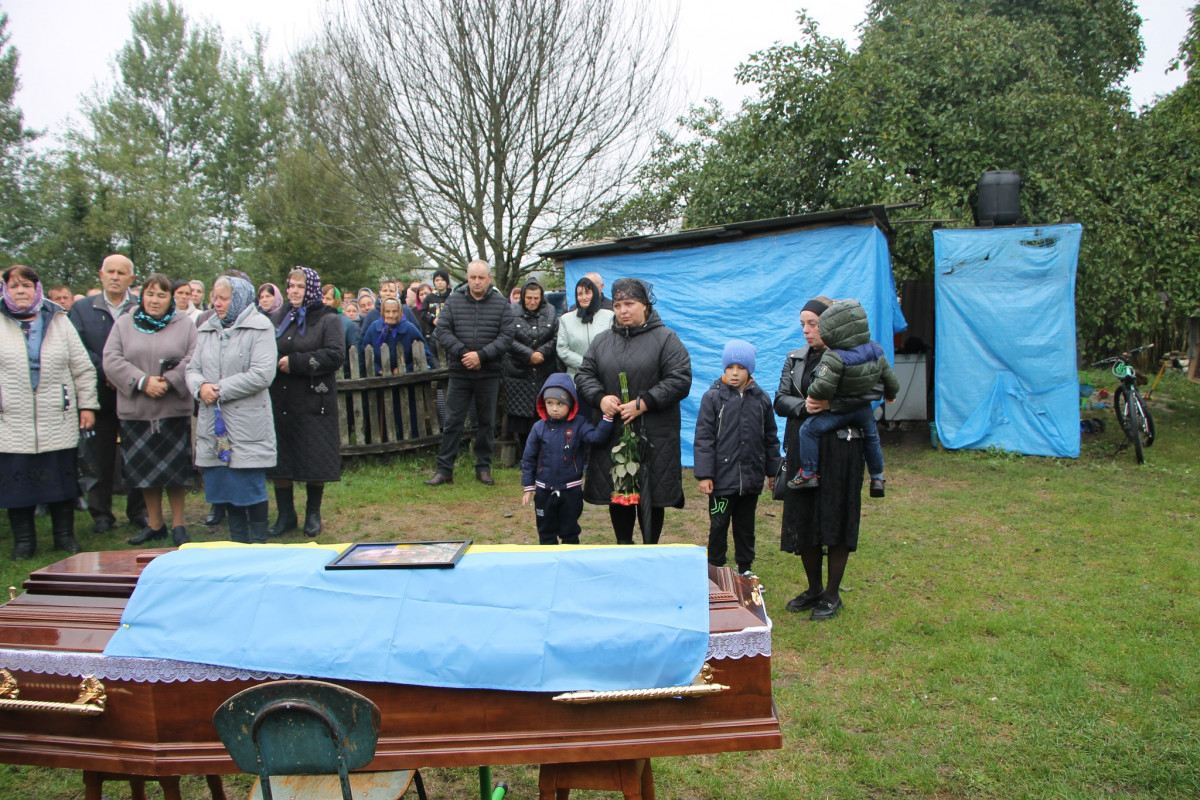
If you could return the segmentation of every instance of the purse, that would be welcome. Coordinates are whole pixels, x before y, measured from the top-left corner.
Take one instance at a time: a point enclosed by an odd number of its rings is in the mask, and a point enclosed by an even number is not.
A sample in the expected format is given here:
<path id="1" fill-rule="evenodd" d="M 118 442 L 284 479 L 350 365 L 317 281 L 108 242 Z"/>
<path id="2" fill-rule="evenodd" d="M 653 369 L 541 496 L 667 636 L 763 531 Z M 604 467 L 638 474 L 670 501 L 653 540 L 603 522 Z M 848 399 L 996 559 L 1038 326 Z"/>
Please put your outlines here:
<path id="1" fill-rule="evenodd" d="M 781 460 L 775 478 L 774 488 L 772 491 L 772 498 L 775 500 L 784 500 L 788 492 L 787 483 L 790 477 L 787 472 L 788 456 L 786 449 Z"/>

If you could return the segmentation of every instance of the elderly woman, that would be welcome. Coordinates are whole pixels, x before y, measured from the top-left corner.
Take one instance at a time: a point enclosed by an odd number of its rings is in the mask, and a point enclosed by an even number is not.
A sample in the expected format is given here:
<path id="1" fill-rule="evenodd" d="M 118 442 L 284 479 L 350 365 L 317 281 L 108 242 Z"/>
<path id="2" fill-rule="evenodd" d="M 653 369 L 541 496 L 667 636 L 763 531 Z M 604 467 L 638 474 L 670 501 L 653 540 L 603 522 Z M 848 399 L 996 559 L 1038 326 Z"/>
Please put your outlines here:
<path id="1" fill-rule="evenodd" d="M 860 518 L 863 475 L 863 441 L 861 429 L 843 429 L 825 434 L 820 441 L 821 482 L 816 489 L 789 491 L 784 499 L 781 527 L 781 550 L 801 556 L 808 586 L 805 591 L 787 603 L 786 610 L 794 612 L 811 611 L 811 619 L 817 621 L 832 619 L 843 607 L 839 589 L 849 556 L 857 547 Z M 784 449 L 787 462 L 785 474 L 794 474 L 800 463 L 799 429 L 809 416 L 831 408 L 830 402 L 807 398 L 807 392 L 826 347 L 820 336 L 819 317 L 833 301 L 825 297 L 816 297 L 806 303 L 799 316 L 807 346 L 787 353 L 774 403 L 775 413 L 785 418 Z M 834 398 L 832 410 L 836 413 L 849 412 L 866 400 Z M 823 549 L 827 551 L 827 580 L 822 581 Z"/>
<path id="2" fill-rule="evenodd" d="M 286 286 L 287 305 L 275 315 L 278 374 L 270 389 L 279 451 L 277 463 L 269 473 L 275 484 L 278 518 L 268 533 L 276 537 L 299 526 L 294 503 L 293 481 L 305 482 L 307 492 L 304 534 L 313 538 L 322 532 L 321 507 L 325 482 L 340 480 L 341 468 L 337 376 L 347 356 L 342 324 L 336 310 L 324 304 L 320 278 L 316 271 L 306 267 L 295 267 L 289 275 Z"/>
<path id="3" fill-rule="evenodd" d="M 575 379 L 581 396 L 616 422 L 608 445 L 591 448 L 584 499 L 591 504 L 608 505 L 617 544 L 632 544 L 634 522 L 639 522 L 644 543 L 656 544 L 661 534 L 665 507 L 683 508 L 679 404 L 689 393 L 692 375 L 689 355 L 675 332 L 666 327 L 654 309 L 651 288 L 640 280 L 628 278 L 617 281 L 613 287 L 613 322 L 610 329 L 597 335 L 582 361 Z M 637 432 L 641 445 L 637 454 L 640 502 L 635 506 L 614 502 L 612 448 L 620 444 L 625 425 Z M 625 374 L 629 400 L 622 398 L 621 375 Z"/>
<path id="4" fill-rule="evenodd" d="M 186 373 L 189 391 L 201 402 L 196 426 L 196 465 L 203 470 L 206 499 L 211 504 L 224 504 L 233 541 L 265 543 L 268 517 L 266 470 L 276 461 L 276 443 L 268 390 L 276 372 L 272 323 L 256 308 L 254 285 L 237 277 L 218 277 L 212 292 L 214 312 L 197 330 L 197 343 Z"/>
<path id="5" fill-rule="evenodd" d="M 117 392 L 117 411 L 123 455 L 123 481 L 130 490 L 141 490 L 147 507 L 148 526 L 127 541 L 138 546 L 167 536 L 162 504 L 162 491 L 165 486 L 172 516 L 171 538 L 176 546 L 190 541 L 184 519 L 185 496 L 192 481 L 191 422 L 194 401 L 186 381 L 186 371 L 196 346 L 197 330 L 191 318 L 177 306 L 168 278 L 155 272 L 142 285 L 140 306 L 117 319 L 103 349 L 103 371 Z"/>
<path id="6" fill-rule="evenodd" d="M 80 495 L 77 479 L 77 448 L 81 429 L 92 429 L 98 404 L 95 369 L 76 330 L 61 307 L 44 298 L 42 284 L 35 270 L 15 264 L 3 273 L 0 288 L 0 414 L 0 506 L 7 510 L 14 541 L 13 560 L 26 559 L 36 554 L 35 509 L 38 504 L 49 504 L 54 548 L 77 554 L 81 549 L 74 537 L 74 502 Z"/>
<path id="7" fill-rule="evenodd" d="M 535 278 L 529 278 L 521 288 L 519 304 L 513 307 L 514 322 L 514 338 L 502 363 L 504 393 L 509 429 L 518 439 L 518 452 L 523 454 L 527 437 L 538 416 L 536 406 L 537 396 L 545 381 L 556 369 L 556 339 L 558 331 L 558 321 L 554 308 L 545 301 L 543 288 Z"/>

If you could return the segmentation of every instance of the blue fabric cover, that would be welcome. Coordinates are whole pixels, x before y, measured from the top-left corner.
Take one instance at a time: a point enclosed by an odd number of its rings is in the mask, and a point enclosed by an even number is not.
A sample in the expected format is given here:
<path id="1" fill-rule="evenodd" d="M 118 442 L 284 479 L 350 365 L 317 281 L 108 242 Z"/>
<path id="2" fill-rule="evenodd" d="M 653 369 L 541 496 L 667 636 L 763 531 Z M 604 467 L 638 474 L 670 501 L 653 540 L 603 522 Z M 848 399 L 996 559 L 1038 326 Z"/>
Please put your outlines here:
<path id="1" fill-rule="evenodd" d="M 182 549 L 156 558 L 144 569 L 105 655 L 172 659 L 308 677 L 447 687 L 532 691 L 613 690 L 689 684 L 701 669 L 707 650 L 709 627 L 707 564 L 703 547 L 583 548 L 579 550 L 465 554 L 454 569 L 323 569 L 333 556 L 328 550 L 277 547 Z"/>
<path id="2" fill-rule="evenodd" d="M 598 272 L 604 280 L 606 296 L 617 278 L 636 277 L 652 283 L 657 309 L 665 324 L 677 333 L 691 356 L 694 380 L 689 397 L 682 404 L 682 465 L 692 467 L 695 425 L 702 395 L 723 372 L 722 357 L 725 344 L 734 339 L 747 340 L 757 348 L 755 380 L 773 398 L 787 352 L 805 346 L 799 318 L 803 304 L 819 294 L 835 299 L 857 298 L 867 312 L 872 337 L 881 343 L 890 361 L 894 360 L 893 334 L 907 328 L 897 298 L 886 237 L 875 225 L 848 225 L 800 231 L 675 250 L 573 259 L 565 262 L 566 287 L 573 304 L 575 283 L 588 272 Z"/>
<path id="3" fill-rule="evenodd" d="M 1079 457 L 1080 435 L 1076 360 L 1075 281 L 1082 226 L 1069 224 L 1037 227 L 934 231 L 936 342 L 935 415 L 937 434 L 944 446 L 951 449 L 985 449 L 991 446 L 1031 455 Z"/>

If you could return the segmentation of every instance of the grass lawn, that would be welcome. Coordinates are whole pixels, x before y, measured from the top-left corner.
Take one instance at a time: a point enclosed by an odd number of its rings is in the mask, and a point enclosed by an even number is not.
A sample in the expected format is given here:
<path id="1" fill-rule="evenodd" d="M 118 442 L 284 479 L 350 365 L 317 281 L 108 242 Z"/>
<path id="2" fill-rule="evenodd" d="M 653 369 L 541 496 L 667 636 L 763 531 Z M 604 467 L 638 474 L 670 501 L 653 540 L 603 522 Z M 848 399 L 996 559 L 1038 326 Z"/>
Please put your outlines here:
<path id="1" fill-rule="evenodd" d="M 764 498 L 759 507 L 757 572 L 766 586 L 774 630 L 774 694 L 784 734 L 783 750 L 656 760 L 657 794 L 662 799 L 802 800 L 806 798 L 1200 798 L 1200 599 L 1200 461 L 1200 387 L 1172 374 L 1160 383 L 1153 406 L 1159 436 L 1140 468 L 1129 450 L 1118 451 L 1120 434 L 1111 411 L 1090 411 L 1108 422 L 1106 433 L 1085 437 L 1079 460 L 1026 457 L 997 451 L 940 452 L 931 448 L 927 432 L 884 432 L 889 494 L 884 500 L 865 499 L 860 550 L 851 557 L 844 588 L 845 612 L 832 622 L 813 623 L 783 607 L 804 586 L 799 559 L 778 551 L 778 504 Z M 432 473 L 432 457 L 350 467 L 326 492 L 324 542 L 468 537 L 480 542 L 536 543 L 532 507 L 521 508 L 518 470 L 496 470 L 496 487 L 478 485 L 464 456 L 456 484 L 431 490 L 420 483 Z M 77 772 L 0 765 L 0 798 L 55 800 L 84 796 Z M 688 508 L 667 513 L 664 541 L 705 543 L 706 510 L 688 477 Z M 470 800 L 478 795 L 472 770 L 429 770 L 431 797 Z M 535 768 L 499 767 L 493 777 L 509 782 L 514 800 L 537 797 Z M 85 549 L 121 548 L 132 527 L 96 537 L 81 513 L 79 538 Z M 611 541 L 606 510 L 588 507 L 583 518 L 584 542 Z M 19 586 L 29 571 L 59 558 L 44 548 L 35 560 L 0 566 L 6 584 Z M 206 531 L 201 496 L 189 495 L 189 528 L 195 539 L 219 539 L 225 530 Z M 201 780 L 185 781 L 187 800 L 207 797 Z M 49 520 L 39 520 L 40 546 L 49 547 Z M 1089 372 L 1091 383 L 1112 388 L 1112 377 Z M 105 790 L 113 799 L 130 796 L 112 783 Z M 234 798 L 246 780 L 226 778 Z M 583 800 L 615 793 L 575 792 Z"/>

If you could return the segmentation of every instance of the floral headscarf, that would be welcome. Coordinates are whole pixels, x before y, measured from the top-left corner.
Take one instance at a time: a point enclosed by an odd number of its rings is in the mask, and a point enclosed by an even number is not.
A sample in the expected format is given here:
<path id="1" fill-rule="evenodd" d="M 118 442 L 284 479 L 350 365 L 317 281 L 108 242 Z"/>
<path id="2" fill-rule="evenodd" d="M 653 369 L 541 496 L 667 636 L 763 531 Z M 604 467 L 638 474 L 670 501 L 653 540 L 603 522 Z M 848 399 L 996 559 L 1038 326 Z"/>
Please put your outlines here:
<path id="1" fill-rule="evenodd" d="M 305 275 L 305 291 L 303 299 L 299 308 L 292 307 L 282 321 L 275 337 L 280 338 L 292 321 L 296 321 L 298 334 L 304 337 L 306 330 L 306 316 L 311 309 L 323 307 L 323 297 L 320 278 L 315 270 L 305 267 L 297 267 L 291 271 L 301 270 Z"/>
<path id="2" fill-rule="evenodd" d="M 272 283 L 267 282 L 259 286 L 257 290 L 257 295 L 261 295 L 262 291 L 266 288 L 271 288 L 273 299 L 271 306 L 265 310 L 266 315 L 271 315 L 278 311 L 282 306 L 283 302 L 283 295 L 279 287 Z"/>
<path id="3" fill-rule="evenodd" d="M 225 315 L 221 318 L 221 323 L 224 328 L 231 327 L 243 311 L 253 303 L 255 298 L 255 291 L 253 285 L 248 281 L 235 277 L 226 277 L 231 286 L 231 300 Z"/>
<path id="4" fill-rule="evenodd" d="M 29 305 L 23 307 L 17 304 L 11 295 L 6 281 L 0 281 L 0 296 L 2 296 L 5 307 L 14 317 L 30 317 L 36 314 L 42 303 L 44 298 L 42 282 L 38 279 L 35 283 L 35 294 Z"/>
<path id="5" fill-rule="evenodd" d="M 154 317 L 145 310 L 144 300 L 140 302 L 132 315 L 134 328 L 141 332 L 153 334 L 163 330 L 174 316 L 178 308 L 172 295 L 167 311 L 161 317 Z"/>

